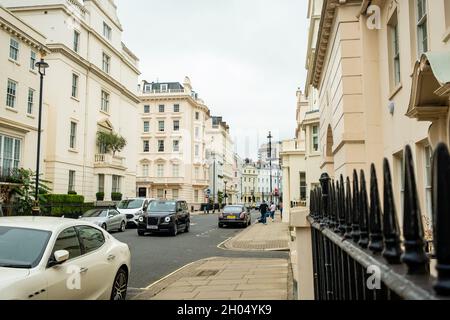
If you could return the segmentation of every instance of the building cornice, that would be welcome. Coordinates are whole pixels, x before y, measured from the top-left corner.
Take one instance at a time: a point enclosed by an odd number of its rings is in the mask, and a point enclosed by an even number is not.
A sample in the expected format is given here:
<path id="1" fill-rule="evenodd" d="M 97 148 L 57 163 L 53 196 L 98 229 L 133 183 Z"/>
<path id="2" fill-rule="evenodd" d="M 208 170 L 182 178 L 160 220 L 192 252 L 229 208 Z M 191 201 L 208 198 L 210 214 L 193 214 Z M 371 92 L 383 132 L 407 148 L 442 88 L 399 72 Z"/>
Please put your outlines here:
<path id="1" fill-rule="evenodd" d="M 115 21 L 104 9 L 98 1 L 99 0 L 85 0 L 91 2 L 105 15 L 105 16 L 109 18 L 120 31 L 123 32 L 123 28 L 119 21 Z M 114 3 L 113 5 L 117 10 L 117 8 Z"/>
<path id="2" fill-rule="evenodd" d="M 110 85 L 120 92 L 134 103 L 140 103 L 140 98 L 129 90 L 122 84 L 96 66 L 75 53 L 63 44 L 49 44 L 48 47 L 52 53 L 59 53 L 63 55 L 77 64 L 83 67 L 87 70 L 91 72 Z"/>
<path id="3" fill-rule="evenodd" d="M 0 120 L 1 124 L 7 128 L 9 128 L 20 131 L 23 133 L 27 133 L 31 131 L 38 131 L 38 128 L 34 126 L 27 125 L 23 123 L 11 120 L 7 118 L 1 117 L 0 116 Z"/>
<path id="4" fill-rule="evenodd" d="M 195 108 L 197 108 L 203 111 L 208 114 L 209 117 L 210 115 L 210 111 L 208 107 L 202 104 L 201 104 L 194 99 L 188 94 L 180 94 L 176 95 L 164 94 L 156 94 L 154 95 L 140 95 L 139 98 L 141 102 L 167 101 L 186 100 Z"/>

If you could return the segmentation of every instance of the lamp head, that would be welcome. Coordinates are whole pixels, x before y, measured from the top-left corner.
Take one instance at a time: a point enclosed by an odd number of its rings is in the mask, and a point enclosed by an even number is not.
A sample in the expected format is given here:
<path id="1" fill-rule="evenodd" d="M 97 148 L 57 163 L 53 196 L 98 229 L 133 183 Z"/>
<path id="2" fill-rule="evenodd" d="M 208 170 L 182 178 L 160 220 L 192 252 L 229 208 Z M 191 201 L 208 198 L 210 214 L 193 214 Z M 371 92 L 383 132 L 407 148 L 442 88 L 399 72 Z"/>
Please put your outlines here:
<path id="1" fill-rule="evenodd" d="M 46 63 L 42 57 L 41 60 L 34 65 L 38 68 L 38 70 L 39 74 L 44 75 L 46 74 L 46 69 L 50 68 L 49 67 L 49 64 L 47 62 Z"/>

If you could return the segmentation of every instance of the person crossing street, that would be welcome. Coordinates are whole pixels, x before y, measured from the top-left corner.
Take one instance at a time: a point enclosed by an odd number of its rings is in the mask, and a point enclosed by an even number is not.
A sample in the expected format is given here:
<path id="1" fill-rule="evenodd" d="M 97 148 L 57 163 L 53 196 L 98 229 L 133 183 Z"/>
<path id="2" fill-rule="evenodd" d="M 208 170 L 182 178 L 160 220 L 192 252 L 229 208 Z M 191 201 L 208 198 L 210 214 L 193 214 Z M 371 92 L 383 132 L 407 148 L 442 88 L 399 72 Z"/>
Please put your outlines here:
<path id="1" fill-rule="evenodd" d="M 269 207 L 265 201 L 262 201 L 264 202 L 260 205 L 261 219 L 260 217 L 259 222 L 265 224 L 263 225 L 267 225 L 267 213 L 269 209 Z"/>

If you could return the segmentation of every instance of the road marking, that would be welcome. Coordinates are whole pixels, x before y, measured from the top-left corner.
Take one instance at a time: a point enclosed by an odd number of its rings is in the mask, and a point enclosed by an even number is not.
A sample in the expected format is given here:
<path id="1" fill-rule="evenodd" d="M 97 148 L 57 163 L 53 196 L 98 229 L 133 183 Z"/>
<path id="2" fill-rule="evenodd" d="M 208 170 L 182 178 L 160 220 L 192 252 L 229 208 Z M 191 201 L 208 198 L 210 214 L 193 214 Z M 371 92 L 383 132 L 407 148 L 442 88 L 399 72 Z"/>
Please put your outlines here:
<path id="1" fill-rule="evenodd" d="M 153 286 L 165 280 L 178 272 L 182 271 L 183 269 L 187 268 L 192 265 L 199 261 L 197 261 L 188 264 L 178 269 L 162 278 L 156 281 L 145 288 L 140 289 L 143 290 L 148 290 Z"/>
<path id="2" fill-rule="evenodd" d="M 218 243 L 217 248 L 224 250 L 225 250 L 222 246 L 227 242 L 231 240 L 233 237 L 229 237 L 229 238 L 225 240 L 219 244 Z"/>

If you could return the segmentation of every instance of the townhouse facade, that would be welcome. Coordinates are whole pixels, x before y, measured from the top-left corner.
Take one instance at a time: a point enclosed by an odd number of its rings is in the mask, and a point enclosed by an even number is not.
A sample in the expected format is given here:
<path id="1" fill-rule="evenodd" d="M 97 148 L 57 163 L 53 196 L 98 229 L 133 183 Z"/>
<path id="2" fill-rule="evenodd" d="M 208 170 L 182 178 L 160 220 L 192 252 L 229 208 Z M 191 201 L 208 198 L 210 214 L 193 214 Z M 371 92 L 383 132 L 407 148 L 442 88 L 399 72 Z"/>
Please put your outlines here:
<path id="1" fill-rule="evenodd" d="M 0 175 L 5 177 L 11 175 L 14 169 L 23 168 L 35 171 L 36 165 L 38 122 L 40 78 L 35 63 L 50 52 L 46 45 L 46 39 L 44 35 L 6 9 L 0 6 L 0 63 L 1 74 L 0 81 L 0 98 L 1 104 L 0 111 Z M 43 113 L 47 112 L 47 105 L 43 105 Z M 39 166 L 43 166 L 42 158 Z M 44 128 L 47 122 L 43 122 Z M 45 136 L 44 143 L 45 148 Z"/>
<path id="2" fill-rule="evenodd" d="M 143 81 L 140 87 L 140 120 L 137 137 L 139 137 L 137 191 L 139 196 L 161 199 L 185 199 L 191 207 L 198 210 L 205 199 L 205 191 L 209 185 L 209 164 L 206 157 L 206 131 L 207 123 L 210 118 L 210 111 L 203 101 L 193 89 L 189 78 L 187 76 L 182 84 L 177 82 L 165 83 L 151 83 Z"/>
<path id="3" fill-rule="evenodd" d="M 46 123 L 45 129 L 44 178 L 50 181 L 53 193 L 66 194 L 69 190 L 85 196 L 86 202 L 95 200 L 97 191 L 105 194 L 105 200 L 110 200 L 112 193 L 120 193 L 127 197 L 136 195 L 136 179 L 137 149 L 134 142 L 137 135 L 137 126 L 139 98 L 136 93 L 136 86 L 140 73 L 138 69 L 138 59 L 121 41 L 123 29 L 117 16 L 117 8 L 112 0 L 89 0 L 81 2 L 74 0 L 52 0 L 44 1 L 2 0 L 0 3 L 41 33 L 47 38 L 46 43 L 50 52 L 45 58 L 50 67 L 45 78 L 44 96 L 47 107 L 44 116 Z M 119 135 L 128 142 L 121 152 L 112 152 L 98 141 L 99 132 Z"/>

